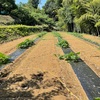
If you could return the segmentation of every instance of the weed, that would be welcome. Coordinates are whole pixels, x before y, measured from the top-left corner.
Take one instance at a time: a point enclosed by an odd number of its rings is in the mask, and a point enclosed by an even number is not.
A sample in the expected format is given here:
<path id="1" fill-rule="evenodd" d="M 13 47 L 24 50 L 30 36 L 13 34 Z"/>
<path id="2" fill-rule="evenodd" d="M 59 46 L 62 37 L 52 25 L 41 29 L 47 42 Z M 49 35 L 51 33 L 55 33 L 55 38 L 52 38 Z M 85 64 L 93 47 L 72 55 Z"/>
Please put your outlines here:
<path id="1" fill-rule="evenodd" d="M 27 39 L 25 41 L 20 43 L 19 45 L 18 43 L 18 48 L 25 49 L 26 49 L 32 46 L 33 44 L 34 46 L 34 44 L 33 40 Z"/>
<path id="2" fill-rule="evenodd" d="M 9 56 L 6 55 L 2 53 L 0 53 L 0 65 L 3 64 L 5 64 L 9 62 Z"/>

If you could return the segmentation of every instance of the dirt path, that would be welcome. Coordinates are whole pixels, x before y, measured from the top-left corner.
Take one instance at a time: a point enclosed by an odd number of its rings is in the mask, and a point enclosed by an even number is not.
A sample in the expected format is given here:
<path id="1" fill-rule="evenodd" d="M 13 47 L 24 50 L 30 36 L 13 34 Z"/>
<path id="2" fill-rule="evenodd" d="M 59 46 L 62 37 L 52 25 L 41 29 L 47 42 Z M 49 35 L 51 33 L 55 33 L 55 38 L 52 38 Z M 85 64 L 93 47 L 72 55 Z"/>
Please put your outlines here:
<path id="1" fill-rule="evenodd" d="M 89 35 L 87 34 L 83 34 L 83 37 L 91 40 L 100 44 L 100 37 L 96 36 Z"/>
<path id="2" fill-rule="evenodd" d="M 15 40 L 2 44 L 0 44 L 0 52 L 7 54 L 9 54 L 16 50 L 17 47 L 16 46 L 20 43 L 24 41 L 26 39 L 31 38 L 29 39 L 33 38 L 32 39 L 37 35 L 35 33 L 34 35 L 28 36 Z"/>
<path id="3" fill-rule="evenodd" d="M 51 34 L 49 33 L 36 45 L 34 47 L 30 48 L 30 52 L 27 52 L 27 55 L 23 55 L 22 59 L 19 60 L 17 64 L 17 61 L 16 64 L 13 64 L 14 68 L 10 74 L 8 75 L 7 80 L 5 77 L 4 81 L 5 81 L 3 85 L 2 84 L 2 89 L 0 89 L 1 92 L 0 97 L 4 99 L 1 100 L 5 100 L 6 97 L 9 97 L 8 100 L 12 100 L 12 98 L 18 98 L 21 100 L 88 100 L 86 95 L 78 80 L 71 67 L 68 63 L 64 61 L 60 61 L 57 57 L 54 56 L 54 54 L 63 54 L 63 51 L 58 47 L 54 45 L 57 43 L 57 39 Z M 68 90 L 70 89 L 73 93 L 73 94 Z M 23 58 L 24 56 L 24 60 Z M 4 89 L 5 88 L 7 89 Z M 73 95 L 74 94 L 76 95 Z M 77 99 L 78 98 L 80 99 Z"/>
<path id="4" fill-rule="evenodd" d="M 96 47 L 95 49 L 95 46 L 93 46 L 82 40 L 71 35 L 67 34 L 63 32 L 61 32 L 62 36 L 69 42 L 71 49 L 75 52 L 80 52 L 80 56 L 87 65 L 100 77 L 100 49 L 99 51 Z"/>

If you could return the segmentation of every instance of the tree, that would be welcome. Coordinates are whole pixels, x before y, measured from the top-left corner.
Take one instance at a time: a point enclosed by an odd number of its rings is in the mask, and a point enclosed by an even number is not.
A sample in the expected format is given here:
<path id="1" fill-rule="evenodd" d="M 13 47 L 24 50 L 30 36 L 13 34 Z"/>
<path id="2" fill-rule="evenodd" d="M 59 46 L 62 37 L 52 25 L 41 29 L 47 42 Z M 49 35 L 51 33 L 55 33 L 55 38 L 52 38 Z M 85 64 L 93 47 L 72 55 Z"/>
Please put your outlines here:
<path id="1" fill-rule="evenodd" d="M 29 0 L 28 2 L 29 6 L 31 6 L 37 9 L 38 7 L 39 2 L 40 4 L 40 0 Z"/>
<path id="2" fill-rule="evenodd" d="M 58 17 L 57 14 L 58 16 L 58 11 L 62 5 L 62 0 L 47 0 L 47 1 L 44 7 L 43 8 L 46 14 L 50 16 L 49 17 L 54 19 L 54 21 L 58 21 Z"/>
<path id="3" fill-rule="evenodd" d="M 16 8 L 17 8 L 16 3 L 15 5 L 15 0 L 0 0 L 0 13 L 9 14 L 10 14 L 10 12 Z"/>

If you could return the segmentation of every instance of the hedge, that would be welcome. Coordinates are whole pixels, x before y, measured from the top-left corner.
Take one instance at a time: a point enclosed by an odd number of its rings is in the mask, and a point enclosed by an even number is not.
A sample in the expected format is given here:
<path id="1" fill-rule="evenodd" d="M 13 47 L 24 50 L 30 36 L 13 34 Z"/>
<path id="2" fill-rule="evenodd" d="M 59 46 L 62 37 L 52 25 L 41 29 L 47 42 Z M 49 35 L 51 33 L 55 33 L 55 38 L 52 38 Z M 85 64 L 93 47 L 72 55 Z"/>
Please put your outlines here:
<path id="1" fill-rule="evenodd" d="M 10 25 L 8 26 L 0 26 L 0 43 L 7 42 L 5 41 L 10 41 L 16 39 L 20 37 L 28 36 L 29 35 L 33 32 L 38 32 L 42 31 L 46 28 L 48 27 L 46 25 L 42 26 L 33 26 L 19 25 Z"/>

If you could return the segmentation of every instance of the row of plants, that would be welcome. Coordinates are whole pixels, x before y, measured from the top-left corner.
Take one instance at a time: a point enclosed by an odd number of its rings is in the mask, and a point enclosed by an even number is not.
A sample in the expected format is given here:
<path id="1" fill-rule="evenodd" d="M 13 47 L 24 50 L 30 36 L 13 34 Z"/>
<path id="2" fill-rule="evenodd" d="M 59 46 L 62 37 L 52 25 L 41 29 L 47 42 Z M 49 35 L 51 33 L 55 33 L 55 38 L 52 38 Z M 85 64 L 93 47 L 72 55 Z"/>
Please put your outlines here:
<path id="1" fill-rule="evenodd" d="M 35 45 L 34 40 L 26 39 L 26 40 L 20 43 L 20 45 L 19 43 L 17 47 L 21 49 L 26 49 L 32 46 L 33 45 Z M 37 35 L 37 38 L 43 37 L 47 32 L 41 32 L 41 33 Z"/>
<path id="2" fill-rule="evenodd" d="M 61 35 L 57 32 L 53 32 L 54 36 L 55 36 L 59 39 L 58 40 L 57 46 L 59 46 L 63 48 L 69 48 L 69 43 L 61 37 Z"/>
<path id="3" fill-rule="evenodd" d="M 58 54 L 59 55 L 54 55 L 56 56 L 61 60 L 65 60 L 69 62 L 73 61 L 74 62 L 78 62 L 80 57 L 79 56 L 80 52 L 77 53 L 71 52 L 70 53 L 62 55 Z M 60 46 L 62 48 L 69 48 L 69 43 L 61 37 L 61 35 L 57 32 L 53 32 L 53 33 L 58 39 L 57 47 L 58 46 Z"/>
<path id="4" fill-rule="evenodd" d="M 1 43 L 13 40 L 18 38 L 21 37 L 27 36 L 33 34 L 33 32 L 39 32 L 44 30 L 47 26 L 43 25 L 45 26 L 33 26 L 19 25 L 11 25 L 9 26 L 0 26 L 0 43 Z"/>
<path id="5" fill-rule="evenodd" d="M 38 34 L 38 37 L 42 37 L 48 32 L 40 32 L 42 33 Z"/>
<path id="6" fill-rule="evenodd" d="M 84 40 L 93 44 L 97 46 L 100 46 L 100 43 L 95 42 L 91 40 L 84 37 L 83 36 L 83 35 L 79 33 L 76 33 L 72 32 L 74 33 L 68 32 L 68 34 L 74 35 L 74 36 Z"/>
<path id="7" fill-rule="evenodd" d="M 35 44 L 34 41 L 35 40 L 27 39 L 16 46 L 18 47 L 16 48 L 25 49 L 26 49 L 30 47 Z M 0 52 L 0 65 L 9 63 L 10 61 L 10 57 Z M 38 37 L 38 38 L 42 37 L 47 33 L 45 32 L 40 32 L 42 33 L 38 34 L 36 38 Z"/>

